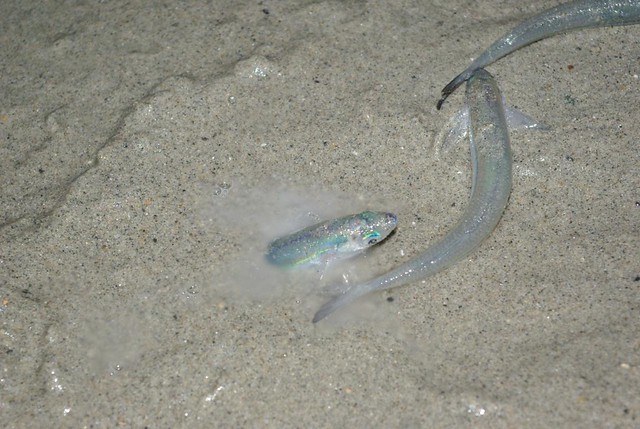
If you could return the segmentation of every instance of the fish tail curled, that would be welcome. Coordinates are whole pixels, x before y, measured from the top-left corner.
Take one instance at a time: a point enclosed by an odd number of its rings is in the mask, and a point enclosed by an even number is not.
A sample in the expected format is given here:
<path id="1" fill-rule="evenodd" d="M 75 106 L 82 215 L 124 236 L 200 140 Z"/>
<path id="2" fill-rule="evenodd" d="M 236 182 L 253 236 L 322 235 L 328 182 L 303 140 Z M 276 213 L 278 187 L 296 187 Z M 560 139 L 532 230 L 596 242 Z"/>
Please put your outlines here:
<path id="1" fill-rule="evenodd" d="M 437 103 L 437 110 L 440 110 L 444 102 L 459 86 L 470 78 L 475 70 L 476 69 L 468 69 L 461 73 L 457 76 L 442 89 L 441 94 L 442 95 L 440 99 Z"/>
<path id="2" fill-rule="evenodd" d="M 320 321 L 325 318 L 338 309 L 351 302 L 361 295 L 359 294 L 355 294 L 346 293 L 336 296 L 324 304 L 315 314 L 312 320 L 313 323 L 316 323 Z"/>

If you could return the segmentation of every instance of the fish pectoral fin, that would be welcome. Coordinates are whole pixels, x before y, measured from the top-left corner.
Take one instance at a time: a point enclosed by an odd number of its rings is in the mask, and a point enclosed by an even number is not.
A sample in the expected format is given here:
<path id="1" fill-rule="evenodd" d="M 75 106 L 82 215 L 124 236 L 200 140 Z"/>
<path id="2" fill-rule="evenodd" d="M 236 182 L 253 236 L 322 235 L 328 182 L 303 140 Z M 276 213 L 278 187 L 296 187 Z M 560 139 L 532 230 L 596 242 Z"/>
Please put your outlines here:
<path id="1" fill-rule="evenodd" d="M 467 141 L 470 121 L 469 114 L 469 109 L 466 105 L 450 117 L 445 127 L 443 127 L 436 137 L 435 142 L 436 155 L 448 154 L 452 150 L 462 143 Z M 509 130 L 549 130 L 550 127 L 515 108 L 506 106 L 503 98 L 503 103 L 505 106 L 505 116 Z"/>
<path id="2" fill-rule="evenodd" d="M 512 107 L 507 107 L 505 103 L 505 114 L 509 130 L 515 130 L 528 129 L 540 130 L 544 131 L 550 129 L 550 127 L 543 123 L 516 109 Z"/>
<path id="3" fill-rule="evenodd" d="M 469 111 L 468 106 L 465 106 L 453 115 L 450 118 L 445 126 L 436 137 L 435 145 L 436 153 L 439 154 L 446 154 L 467 139 L 469 127 Z"/>
<path id="4" fill-rule="evenodd" d="M 320 280 L 323 280 L 325 275 L 329 272 L 330 266 L 334 262 L 330 256 L 325 254 L 326 255 L 322 255 L 315 265 L 315 269 L 316 273 L 319 277 Z"/>

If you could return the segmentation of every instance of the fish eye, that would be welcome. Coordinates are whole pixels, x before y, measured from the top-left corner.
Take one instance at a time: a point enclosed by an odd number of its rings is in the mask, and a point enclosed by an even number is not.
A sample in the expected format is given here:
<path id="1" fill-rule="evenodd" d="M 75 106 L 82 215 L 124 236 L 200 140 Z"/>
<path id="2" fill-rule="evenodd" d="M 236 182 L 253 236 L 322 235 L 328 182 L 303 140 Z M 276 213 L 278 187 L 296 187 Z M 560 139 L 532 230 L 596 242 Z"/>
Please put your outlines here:
<path id="1" fill-rule="evenodd" d="M 363 237 L 364 241 L 366 241 L 367 245 L 372 245 L 378 242 L 378 241 L 381 236 L 381 234 L 377 231 L 371 231 Z"/>

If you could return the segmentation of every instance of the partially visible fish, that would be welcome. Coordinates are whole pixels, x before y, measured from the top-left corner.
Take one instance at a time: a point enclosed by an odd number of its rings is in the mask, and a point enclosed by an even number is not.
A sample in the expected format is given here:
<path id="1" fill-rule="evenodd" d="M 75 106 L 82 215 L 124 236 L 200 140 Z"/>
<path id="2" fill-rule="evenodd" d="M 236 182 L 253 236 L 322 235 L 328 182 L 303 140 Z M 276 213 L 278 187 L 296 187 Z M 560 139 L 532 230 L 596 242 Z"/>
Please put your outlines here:
<path id="1" fill-rule="evenodd" d="M 385 239 L 395 228 L 397 224 L 397 217 L 391 213 L 368 211 L 364 212 L 318 223 L 271 242 L 268 246 L 266 258 L 271 264 L 283 267 L 294 267 L 328 263 L 340 259 L 348 258 L 365 249 Z"/>
<path id="2" fill-rule="evenodd" d="M 461 73 L 443 88 L 441 98 L 436 105 L 439 110 L 446 98 L 458 88 L 462 83 L 470 78 L 474 71 L 487 66 L 520 48 L 542 39 L 575 29 L 595 27 L 630 25 L 640 23 L 640 0 L 574 0 L 549 9 L 524 21 L 495 42 L 477 58 Z"/>

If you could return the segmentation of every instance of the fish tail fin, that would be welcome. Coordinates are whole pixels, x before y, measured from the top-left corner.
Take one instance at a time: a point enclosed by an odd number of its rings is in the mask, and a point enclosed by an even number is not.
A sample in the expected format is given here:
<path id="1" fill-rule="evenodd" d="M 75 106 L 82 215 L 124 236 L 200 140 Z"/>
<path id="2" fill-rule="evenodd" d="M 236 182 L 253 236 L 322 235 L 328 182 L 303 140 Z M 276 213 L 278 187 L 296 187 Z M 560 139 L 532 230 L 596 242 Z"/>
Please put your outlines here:
<path id="1" fill-rule="evenodd" d="M 312 320 L 313 323 L 317 323 L 341 307 L 352 301 L 354 299 L 348 294 L 343 294 L 335 297 L 330 300 L 323 305 L 315 314 Z"/>
<path id="2" fill-rule="evenodd" d="M 313 318 L 313 323 L 316 323 L 325 318 L 332 313 L 342 307 L 354 301 L 360 297 L 377 289 L 377 284 L 374 280 L 367 283 L 363 283 L 350 288 L 343 293 L 334 297 L 323 305 L 316 313 Z"/>
<path id="3" fill-rule="evenodd" d="M 313 318 L 312 322 L 317 323 L 331 314 L 340 308 L 354 301 L 359 297 L 365 294 L 368 290 L 362 288 L 360 284 L 360 287 L 350 289 L 341 294 L 334 297 L 325 303 L 316 313 Z"/>
<path id="4" fill-rule="evenodd" d="M 442 89 L 441 93 L 441 97 L 437 104 L 437 110 L 440 110 L 445 100 L 463 83 L 470 78 L 473 73 L 476 69 L 468 69 L 461 73 L 457 76 Z"/>

